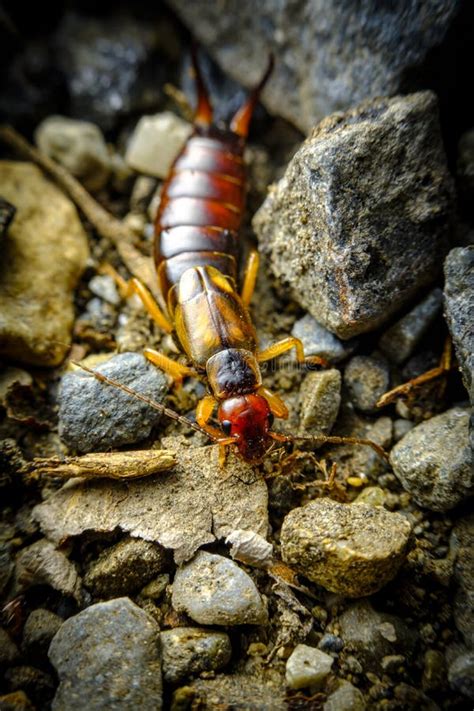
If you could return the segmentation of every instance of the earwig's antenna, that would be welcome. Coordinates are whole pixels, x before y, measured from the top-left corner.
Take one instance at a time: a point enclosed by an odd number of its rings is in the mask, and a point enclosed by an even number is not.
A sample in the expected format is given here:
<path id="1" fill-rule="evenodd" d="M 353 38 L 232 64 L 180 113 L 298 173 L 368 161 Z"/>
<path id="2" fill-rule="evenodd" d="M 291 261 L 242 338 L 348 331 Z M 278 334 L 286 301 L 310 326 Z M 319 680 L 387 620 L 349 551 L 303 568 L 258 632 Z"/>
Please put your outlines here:
<path id="1" fill-rule="evenodd" d="M 345 437 L 319 435 L 321 436 L 292 436 L 281 433 L 274 432 L 269 435 L 277 441 L 286 442 L 304 441 L 315 444 L 321 443 L 336 444 L 358 444 L 371 447 L 378 455 L 386 461 L 390 461 L 387 453 L 381 446 L 370 440 L 361 438 Z"/>
<path id="2" fill-rule="evenodd" d="M 144 402 L 154 409 L 157 410 L 169 418 L 187 426 L 216 442 L 219 442 L 219 438 L 207 431 L 196 423 L 170 409 L 163 405 L 117 381 L 74 360 L 70 360 L 69 362 L 90 374 L 100 381 L 118 388 L 130 395 Z"/>

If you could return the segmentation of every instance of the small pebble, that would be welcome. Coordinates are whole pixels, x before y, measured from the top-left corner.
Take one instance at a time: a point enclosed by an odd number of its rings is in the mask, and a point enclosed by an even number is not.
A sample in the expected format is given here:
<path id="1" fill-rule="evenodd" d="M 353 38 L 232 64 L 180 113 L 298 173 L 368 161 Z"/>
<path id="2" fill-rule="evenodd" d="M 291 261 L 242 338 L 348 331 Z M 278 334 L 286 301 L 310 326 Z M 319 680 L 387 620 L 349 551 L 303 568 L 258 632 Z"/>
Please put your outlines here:
<path id="1" fill-rule="evenodd" d="M 359 493 L 357 497 L 353 503 L 358 504 L 363 503 L 375 507 L 384 506 L 387 497 L 385 491 L 381 487 L 375 486 L 367 486 Z"/>
<path id="2" fill-rule="evenodd" d="M 23 691 L 18 691 L 0 696 L 0 708 L 4 711 L 37 711 L 27 696 Z"/>
<path id="3" fill-rule="evenodd" d="M 344 383 L 348 390 L 351 400 L 356 408 L 365 413 L 373 413 L 377 411 L 376 404 L 380 397 L 389 390 L 390 380 L 390 375 L 388 367 L 385 361 L 380 358 L 376 358 L 369 356 L 354 356 L 349 362 L 346 367 L 344 374 Z"/>
<path id="4" fill-rule="evenodd" d="M 54 613 L 46 609 L 40 608 L 32 611 L 26 621 L 23 632 L 22 649 L 35 658 L 42 658 L 47 652 L 50 642 L 63 623 L 63 619 Z"/>
<path id="5" fill-rule="evenodd" d="M 160 598 L 163 593 L 170 582 L 170 577 L 168 573 L 163 573 L 148 583 L 141 591 L 141 596 L 152 600 L 156 600 Z"/>
<path id="6" fill-rule="evenodd" d="M 350 682 L 342 681 L 339 686 L 327 699 L 323 706 L 323 711 L 365 711 L 366 707 L 364 696 L 360 690 L 353 686 Z"/>
<path id="7" fill-rule="evenodd" d="M 229 636 L 225 633 L 196 628 L 180 627 L 165 631 L 160 633 L 163 663 L 163 672 L 164 680 L 169 683 L 175 683 L 206 671 L 214 671 L 222 668 L 229 662 L 232 652 Z"/>
<path id="8" fill-rule="evenodd" d="M 450 541 L 450 557 L 455 559 L 454 572 L 455 580 L 459 586 L 454 598 L 453 613 L 456 627 L 463 636 L 468 647 L 474 648 L 474 518 L 472 514 L 458 519 L 452 531 Z"/>
<path id="9" fill-rule="evenodd" d="M 384 333 L 379 342 L 379 347 L 393 363 L 400 364 L 407 360 L 413 353 L 416 347 L 426 333 L 441 310 L 442 300 L 442 290 L 436 287 L 413 309 Z"/>
<path id="10" fill-rule="evenodd" d="M 448 671 L 448 678 L 450 686 L 455 690 L 461 693 L 469 699 L 474 701 L 474 651 L 467 651 L 458 656 L 450 665 Z"/>
<path id="11" fill-rule="evenodd" d="M 409 420 L 401 418 L 397 418 L 393 423 L 393 437 L 395 442 L 399 441 L 415 426 L 413 422 Z"/>
<path id="12" fill-rule="evenodd" d="M 473 493 L 474 488 L 472 452 L 469 442 L 469 412 L 465 409 L 456 407 L 419 424 L 404 436 L 393 448 L 390 455 L 390 460 L 395 474 L 405 489 L 419 505 L 435 511 L 449 511 Z"/>
<path id="13" fill-rule="evenodd" d="M 48 708 L 50 700 L 53 696 L 54 692 L 55 683 L 51 675 L 42 670 L 32 666 L 26 665 L 11 667 L 5 672 L 4 677 L 10 691 L 24 691 L 37 707 L 42 708 Z"/>
<path id="14" fill-rule="evenodd" d="M 329 674 L 334 661 L 332 657 L 318 649 L 302 644 L 297 645 L 287 661 L 285 675 L 287 686 L 292 689 L 300 689 L 309 687 L 316 689 L 320 688 Z"/>
<path id="15" fill-rule="evenodd" d="M 250 530 L 242 530 L 238 529 L 230 532 L 225 540 L 226 544 L 231 545 L 230 554 L 232 558 L 251 566 L 264 568 L 271 563 L 273 552 L 273 546 L 262 536 Z"/>
<path id="16" fill-rule="evenodd" d="M 119 305 L 121 300 L 115 282 L 111 276 L 105 275 L 96 275 L 90 280 L 88 285 L 91 292 L 111 305 Z"/>
<path id="17" fill-rule="evenodd" d="M 102 711 L 106 709 L 140 709 L 144 711 L 157 711 L 162 708 L 161 660 L 158 641 L 159 628 L 152 618 L 127 598 L 118 598 L 110 601 L 98 603 L 90 606 L 64 623 L 52 641 L 49 651 L 49 657 L 59 677 L 60 683 L 53 702 L 53 711 Z"/>
<path id="18" fill-rule="evenodd" d="M 175 610 L 184 611 L 194 620 L 200 624 L 217 625 L 263 624 L 267 621 L 267 612 L 263 601 L 252 579 L 233 560 L 203 551 L 199 551 L 195 558 L 178 570 L 173 583 L 172 603 Z"/>
<path id="19" fill-rule="evenodd" d="M 142 587 L 160 572 L 162 572 L 168 561 L 168 557 L 165 550 L 157 544 L 137 538 L 127 538 L 102 552 L 98 559 L 90 565 L 84 579 L 84 585 L 92 591 L 96 596 L 104 598 L 117 597 L 133 593 Z"/>
<path id="20" fill-rule="evenodd" d="M 291 334 L 302 341 L 306 355 L 316 355 L 325 359 L 332 363 L 337 363 L 345 359 L 354 351 L 358 344 L 358 339 L 354 338 L 346 341 L 341 340 L 314 319 L 310 314 L 307 314 L 295 323 Z"/>
<path id="21" fill-rule="evenodd" d="M 424 666 L 422 680 L 422 688 L 429 693 L 436 691 L 444 686 L 447 674 L 445 658 L 442 652 L 434 649 L 430 649 L 425 652 L 424 659 Z"/>
<path id="22" fill-rule="evenodd" d="M 2 667 L 9 666 L 13 662 L 14 662 L 18 659 L 19 655 L 18 647 L 15 643 L 10 637 L 6 630 L 0 627 L 0 668 Z"/>
<path id="23" fill-rule="evenodd" d="M 301 385 L 299 398 L 300 418 L 299 435 L 325 435 L 329 434 L 336 420 L 339 410 L 341 399 L 341 375 L 338 369 L 330 369 L 319 372 L 312 372 L 307 375 Z"/>
<path id="24" fill-rule="evenodd" d="M 49 116 L 37 128 L 35 132 L 35 140 L 39 149 L 68 170 L 92 193 L 101 190 L 107 182 L 110 174 L 110 159 L 104 137 L 101 131 L 95 124 L 61 116 Z"/>
<path id="25" fill-rule="evenodd" d="M 367 599 L 352 603 L 339 618 L 340 635 L 344 642 L 344 651 L 351 651 L 362 665 L 365 672 L 373 672 L 378 673 L 382 671 L 382 661 L 384 657 L 401 654 L 405 657 L 410 658 L 414 651 L 417 639 L 417 635 L 413 628 L 409 627 L 399 618 L 393 615 L 376 611 Z"/>
<path id="26" fill-rule="evenodd" d="M 41 539 L 20 551 L 16 559 L 15 582 L 15 590 L 17 595 L 34 586 L 46 585 L 63 594 L 75 598 L 79 603 L 81 599 L 81 580 L 74 565 L 63 552 L 56 549 L 54 544 L 45 539 Z"/>
<path id="27" fill-rule="evenodd" d="M 337 654 L 343 649 L 344 643 L 342 639 L 334 634 L 326 633 L 321 639 L 318 644 L 318 648 L 324 652 Z"/>
<path id="28" fill-rule="evenodd" d="M 404 516 L 364 504 L 353 505 L 337 503 L 329 499 L 321 498 L 301 508 L 293 509 L 285 518 L 281 532 L 281 552 L 283 561 L 296 569 L 308 578 L 329 590 L 346 596 L 357 597 L 370 594 L 378 590 L 396 575 L 405 558 L 412 526 Z"/>
<path id="29" fill-rule="evenodd" d="M 153 427 L 160 419 L 162 414 L 141 401 L 114 387 L 104 384 L 91 375 L 80 370 L 65 374 L 62 380 L 59 396 L 59 434 L 63 441 L 72 449 L 83 453 L 97 451 L 103 451 L 142 440 L 149 435 Z M 123 353 L 113 357 L 105 363 L 97 367 L 97 371 L 161 403 L 167 389 L 167 380 L 165 375 L 138 353 Z"/>
<path id="30" fill-rule="evenodd" d="M 160 178 L 166 178 L 172 163 L 192 131 L 191 125 L 181 119 L 171 112 L 165 112 L 152 116 L 143 116 L 139 121 L 130 139 L 125 156 L 126 163 L 137 172 Z"/>

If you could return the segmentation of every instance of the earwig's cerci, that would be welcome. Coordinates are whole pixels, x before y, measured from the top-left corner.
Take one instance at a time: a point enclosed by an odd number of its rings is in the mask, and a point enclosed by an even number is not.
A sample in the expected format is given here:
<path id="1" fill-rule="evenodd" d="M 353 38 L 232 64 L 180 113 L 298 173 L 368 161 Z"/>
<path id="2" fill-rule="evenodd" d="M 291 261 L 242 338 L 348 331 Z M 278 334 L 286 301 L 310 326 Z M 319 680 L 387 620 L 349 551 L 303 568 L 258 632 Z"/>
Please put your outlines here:
<path id="1" fill-rule="evenodd" d="M 225 129 L 218 127 L 212 123 L 212 108 L 193 52 L 193 63 L 198 93 L 198 102 L 194 122 L 194 131 L 177 157 L 163 186 L 155 227 L 155 259 L 159 290 L 159 306 L 144 285 L 134 278 L 129 285 L 140 297 L 152 318 L 166 331 L 173 334 L 190 365 L 184 365 L 152 349 L 145 349 L 146 357 L 180 383 L 185 376 L 199 377 L 207 382 L 209 392 L 198 404 L 196 414 L 197 424 L 222 445 L 236 445 L 242 458 L 251 463 L 260 462 L 274 440 L 286 441 L 294 438 L 271 431 L 274 417 L 287 418 L 288 410 L 279 396 L 263 386 L 259 364 L 294 348 L 299 363 L 322 364 L 317 356 L 306 358 L 300 339 L 288 337 L 261 351 L 248 309 L 254 288 L 258 267 L 258 253 L 251 250 L 245 266 L 242 287 L 238 290 L 239 233 L 245 202 L 246 181 L 243 155 L 251 117 L 260 93 L 271 73 L 274 61 L 271 57 L 263 78 Z M 222 431 L 208 422 L 216 407 Z M 342 441 L 341 438 L 327 438 L 328 441 Z"/>

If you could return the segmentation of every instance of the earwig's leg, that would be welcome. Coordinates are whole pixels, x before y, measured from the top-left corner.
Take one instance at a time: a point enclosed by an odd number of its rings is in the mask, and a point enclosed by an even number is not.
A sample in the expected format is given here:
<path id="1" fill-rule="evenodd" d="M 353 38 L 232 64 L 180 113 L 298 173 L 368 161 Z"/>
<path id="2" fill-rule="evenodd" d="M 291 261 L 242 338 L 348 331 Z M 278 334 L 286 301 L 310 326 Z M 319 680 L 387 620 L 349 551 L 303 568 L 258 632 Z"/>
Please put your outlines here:
<path id="1" fill-rule="evenodd" d="M 144 352 L 145 357 L 154 364 L 172 377 L 175 385 L 179 386 L 185 376 L 197 377 L 196 371 L 190 367 L 175 361 L 161 353 L 152 349 L 146 348 Z"/>
<path id="2" fill-rule="evenodd" d="M 217 403 L 216 399 L 211 395 L 205 395 L 199 402 L 196 408 L 196 420 L 199 426 L 205 430 L 214 438 L 223 438 L 222 432 L 218 428 L 214 427 L 207 422 L 209 420 Z"/>
<path id="3" fill-rule="evenodd" d="M 283 401 L 279 396 L 263 386 L 258 389 L 258 393 L 264 397 L 267 401 L 271 411 L 275 417 L 285 419 L 288 417 L 289 413 L 288 409 Z"/>
<path id="4" fill-rule="evenodd" d="M 442 376 L 450 370 L 452 366 L 452 343 L 449 336 L 445 342 L 439 366 L 428 371 L 400 385 L 384 394 L 375 405 L 378 407 L 383 407 L 390 404 L 399 397 L 408 395 L 415 388 Z"/>
<path id="5" fill-rule="evenodd" d="M 287 337 L 267 348 L 257 354 L 257 361 L 262 362 L 278 357 L 292 348 L 295 348 L 297 360 L 300 364 L 317 365 L 326 366 L 327 362 L 323 359 L 316 356 L 311 356 L 305 357 L 303 345 L 300 339 L 293 337 Z"/>
<path id="6" fill-rule="evenodd" d="M 118 286 L 122 298 L 128 298 L 134 294 L 138 295 L 148 313 L 153 320 L 159 325 L 161 329 L 168 333 L 172 333 L 173 326 L 163 313 L 157 303 L 153 296 L 144 284 L 136 278 L 126 281 L 121 276 L 109 263 L 102 267 L 101 271 L 112 277 Z"/>
<path id="7" fill-rule="evenodd" d="M 241 298 L 245 306 L 249 306 L 255 287 L 259 265 L 259 256 L 257 250 L 253 250 L 249 253 L 245 269 L 245 273 L 243 285 L 241 293 Z"/>

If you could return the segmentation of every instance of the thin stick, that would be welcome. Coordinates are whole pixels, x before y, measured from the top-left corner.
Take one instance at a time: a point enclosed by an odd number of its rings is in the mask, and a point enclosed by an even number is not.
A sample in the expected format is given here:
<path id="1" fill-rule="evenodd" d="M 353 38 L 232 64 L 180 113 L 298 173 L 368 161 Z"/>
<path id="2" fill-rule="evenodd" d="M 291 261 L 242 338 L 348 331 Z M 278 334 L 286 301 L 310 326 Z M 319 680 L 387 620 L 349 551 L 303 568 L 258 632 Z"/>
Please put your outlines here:
<path id="1" fill-rule="evenodd" d="M 36 164 L 51 177 L 69 196 L 90 222 L 99 234 L 113 243 L 123 263 L 131 273 L 145 283 L 152 292 L 156 292 L 156 280 L 151 259 L 144 256 L 133 246 L 134 234 L 119 220 L 101 206 L 67 170 L 42 152 L 35 148 L 10 126 L 3 124 L 0 128 L 0 140 L 13 149 L 20 155 Z"/>
<path id="2" fill-rule="evenodd" d="M 215 442 L 220 442 L 219 438 L 208 432 L 196 423 L 157 402 L 119 382 L 74 360 L 70 360 L 71 363 L 92 375 L 100 381 L 113 386 L 122 390 L 131 396 L 136 398 L 144 402 L 154 409 L 157 410 L 169 418 L 187 426 L 211 439 Z"/>
<path id="3" fill-rule="evenodd" d="M 88 453 L 82 456 L 59 458 L 37 458 L 33 460 L 32 467 L 33 473 L 42 476 L 51 476 L 65 478 L 81 477 L 89 479 L 103 478 L 125 480 L 147 477 L 158 472 L 171 469 L 176 463 L 175 451 L 154 449 L 116 452 Z"/>

